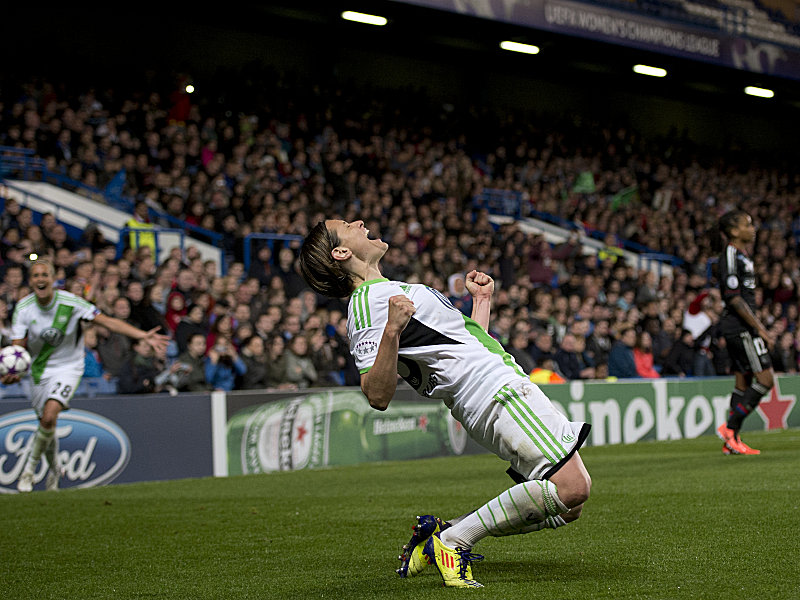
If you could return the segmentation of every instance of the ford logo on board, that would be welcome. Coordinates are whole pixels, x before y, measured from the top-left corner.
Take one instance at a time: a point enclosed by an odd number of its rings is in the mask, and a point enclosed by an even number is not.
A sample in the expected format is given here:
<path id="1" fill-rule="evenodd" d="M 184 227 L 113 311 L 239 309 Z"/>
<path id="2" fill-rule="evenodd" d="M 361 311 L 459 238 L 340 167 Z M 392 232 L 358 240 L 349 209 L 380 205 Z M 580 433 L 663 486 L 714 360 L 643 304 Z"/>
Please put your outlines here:
<path id="1" fill-rule="evenodd" d="M 60 413 L 56 430 L 59 443 L 59 461 L 66 469 L 59 487 L 91 487 L 104 485 L 114 480 L 126 467 L 130 458 L 130 441 L 121 427 L 112 421 L 95 413 L 76 409 Z M 16 481 L 24 467 L 38 424 L 35 414 L 30 410 L 21 410 L 0 416 L 0 493 L 16 492 Z M 34 476 L 35 489 L 43 489 L 48 466 L 44 453 Z"/>

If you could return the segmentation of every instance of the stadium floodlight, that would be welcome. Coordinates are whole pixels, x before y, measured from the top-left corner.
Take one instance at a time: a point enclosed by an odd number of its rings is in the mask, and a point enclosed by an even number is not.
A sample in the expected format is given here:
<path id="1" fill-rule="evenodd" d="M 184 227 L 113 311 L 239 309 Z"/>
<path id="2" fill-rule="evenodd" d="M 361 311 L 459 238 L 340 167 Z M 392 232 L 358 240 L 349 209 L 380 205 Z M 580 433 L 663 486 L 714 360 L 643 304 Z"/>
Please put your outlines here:
<path id="1" fill-rule="evenodd" d="M 747 86 L 744 90 L 745 94 L 758 97 L 765 98 L 774 98 L 774 91 L 769 89 L 761 88 L 753 86 Z"/>
<path id="2" fill-rule="evenodd" d="M 527 54 L 537 54 L 540 52 L 540 48 L 534 45 L 527 44 L 510 41 L 501 41 L 500 44 L 500 48 L 509 51 Z"/>
<path id="3" fill-rule="evenodd" d="M 638 64 L 633 66 L 633 71 L 638 74 L 655 77 L 665 77 L 667 74 L 666 69 L 639 64 Z"/>
<path id="4" fill-rule="evenodd" d="M 345 20 L 378 26 L 382 26 L 386 25 L 388 21 L 385 17 L 352 11 L 345 11 L 341 13 L 341 17 Z"/>

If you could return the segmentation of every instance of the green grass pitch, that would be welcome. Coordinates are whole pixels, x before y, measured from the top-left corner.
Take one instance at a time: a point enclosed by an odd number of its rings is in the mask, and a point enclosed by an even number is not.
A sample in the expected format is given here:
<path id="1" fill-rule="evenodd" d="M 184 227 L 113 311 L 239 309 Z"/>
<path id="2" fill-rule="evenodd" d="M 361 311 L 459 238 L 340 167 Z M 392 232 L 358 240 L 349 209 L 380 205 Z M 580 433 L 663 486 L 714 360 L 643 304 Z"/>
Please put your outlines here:
<path id="1" fill-rule="evenodd" d="M 5 598 L 257 599 L 428 599 L 466 595 L 494 599 L 684 598 L 689 599 L 800 599 L 800 430 L 748 434 L 747 442 L 763 450 L 762 456 L 722 456 L 717 438 L 585 448 L 581 453 L 594 481 L 592 495 L 580 520 L 568 526 L 522 536 L 484 539 L 475 549 L 487 558 L 473 566 L 474 576 L 486 586 L 483 590 L 444 590 L 433 566 L 417 577 L 401 580 L 395 573 L 400 546 L 408 539 L 415 514 L 431 513 L 450 518 L 477 507 L 510 485 L 503 463 L 491 454 L 229 478 L 173 481 L 0 496 L 0 595 Z"/>

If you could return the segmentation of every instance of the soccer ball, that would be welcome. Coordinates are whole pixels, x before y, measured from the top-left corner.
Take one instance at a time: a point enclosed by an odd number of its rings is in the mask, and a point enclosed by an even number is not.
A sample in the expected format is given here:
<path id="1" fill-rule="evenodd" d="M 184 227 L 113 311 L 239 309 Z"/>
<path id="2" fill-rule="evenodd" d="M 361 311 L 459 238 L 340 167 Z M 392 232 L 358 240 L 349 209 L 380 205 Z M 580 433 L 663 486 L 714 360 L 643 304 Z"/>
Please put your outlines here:
<path id="1" fill-rule="evenodd" d="M 29 353 L 24 347 L 16 345 L 13 345 L 0 348 L 0 376 L 5 376 L 6 374 L 17 375 L 21 375 L 28 371 L 31 364 L 31 358 Z"/>

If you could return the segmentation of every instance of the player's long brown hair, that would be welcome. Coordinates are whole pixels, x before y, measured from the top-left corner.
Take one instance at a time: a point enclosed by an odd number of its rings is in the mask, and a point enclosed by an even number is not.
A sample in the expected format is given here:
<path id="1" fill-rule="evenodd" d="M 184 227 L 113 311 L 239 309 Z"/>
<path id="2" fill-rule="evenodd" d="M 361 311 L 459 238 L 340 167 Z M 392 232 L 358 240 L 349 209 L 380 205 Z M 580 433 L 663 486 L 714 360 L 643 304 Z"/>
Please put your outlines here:
<path id="1" fill-rule="evenodd" d="M 332 250 L 341 244 L 339 237 L 328 229 L 324 222 L 319 222 L 307 235 L 302 246 L 299 258 L 299 264 L 301 275 L 309 286 L 316 292 L 322 295 L 333 298 L 343 298 L 349 296 L 353 289 L 353 280 L 351 275 L 345 268 L 341 262 L 333 259 Z"/>

